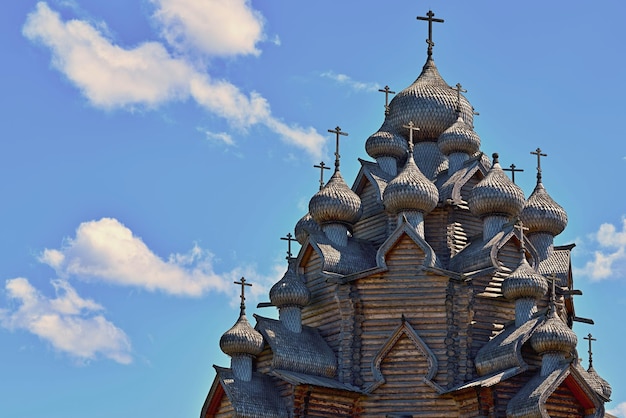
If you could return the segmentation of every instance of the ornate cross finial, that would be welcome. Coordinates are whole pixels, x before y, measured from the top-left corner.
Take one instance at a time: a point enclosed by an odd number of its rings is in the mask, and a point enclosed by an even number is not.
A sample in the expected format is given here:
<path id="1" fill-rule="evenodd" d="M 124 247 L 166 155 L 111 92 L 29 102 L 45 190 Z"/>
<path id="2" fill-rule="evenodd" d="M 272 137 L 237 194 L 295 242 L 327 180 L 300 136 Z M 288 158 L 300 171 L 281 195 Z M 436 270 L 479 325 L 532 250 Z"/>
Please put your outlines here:
<path id="1" fill-rule="evenodd" d="M 519 238 L 521 246 L 520 251 L 524 252 L 525 247 L 524 238 L 524 231 L 526 231 L 530 229 L 528 227 L 524 227 L 522 221 L 518 220 L 514 226 L 515 229 L 519 231 Z"/>
<path id="2" fill-rule="evenodd" d="M 338 126 L 333 130 L 328 130 L 329 133 L 335 133 L 336 135 L 336 142 L 335 163 L 335 171 L 339 170 L 340 160 L 339 147 L 339 143 L 340 135 L 346 136 L 350 135 L 348 133 L 344 132 L 342 132 L 340 127 Z"/>
<path id="3" fill-rule="evenodd" d="M 240 299 L 241 297 L 240 310 L 240 315 L 244 315 L 245 313 L 245 286 L 252 286 L 252 284 L 246 282 L 245 278 L 243 276 L 240 281 L 235 281 L 234 284 L 241 285 L 241 292 Z"/>
<path id="4" fill-rule="evenodd" d="M 461 110 L 460 106 L 461 100 L 461 92 L 465 93 L 468 91 L 465 89 L 463 89 L 461 84 L 457 83 L 455 87 L 450 88 L 457 91 L 457 94 L 456 110 L 460 115 Z"/>
<path id="5" fill-rule="evenodd" d="M 432 39 L 432 23 L 435 22 L 439 23 L 443 23 L 445 21 L 442 19 L 438 19 L 434 18 L 435 14 L 430 10 L 429 10 L 426 17 L 417 16 L 417 20 L 428 21 L 428 38 L 426 41 L 428 45 L 428 56 L 431 57 L 432 55 L 432 47 L 435 45 Z"/>
<path id="6" fill-rule="evenodd" d="M 410 121 L 408 125 L 403 125 L 403 128 L 405 128 L 409 130 L 409 150 L 412 154 L 414 145 L 413 140 L 413 132 L 415 131 L 419 131 L 420 129 L 419 127 L 415 127 L 413 121 Z"/>
<path id="7" fill-rule="evenodd" d="M 282 237 L 279 239 L 283 240 L 288 241 L 288 245 L 287 258 L 288 260 L 292 258 L 291 246 L 291 242 L 295 240 L 290 232 L 286 235 L 286 237 Z"/>
<path id="8" fill-rule="evenodd" d="M 385 89 L 380 89 L 377 91 L 385 93 L 385 115 L 387 115 L 389 114 L 389 110 L 388 101 L 389 94 L 395 94 L 396 92 L 390 90 L 389 86 L 387 85 L 383 88 Z"/>
<path id="9" fill-rule="evenodd" d="M 515 173 L 518 172 L 522 172 L 525 170 L 523 169 L 517 169 L 515 164 L 511 164 L 510 167 L 511 168 L 503 168 L 503 171 L 510 171 L 512 174 L 512 182 L 515 183 Z"/>
<path id="10" fill-rule="evenodd" d="M 314 165 L 314 168 L 319 168 L 320 170 L 320 185 L 319 189 L 321 190 L 323 188 L 324 184 L 324 180 L 323 178 L 324 174 L 324 170 L 330 170 L 330 168 L 326 166 L 324 162 L 323 161 L 318 165 Z"/>
<path id="11" fill-rule="evenodd" d="M 540 182 L 542 177 L 541 172 L 541 166 L 540 164 L 542 155 L 543 157 L 547 156 L 548 155 L 544 153 L 543 154 L 541 149 L 537 148 L 535 152 L 531 151 L 530 153 L 537 156 L 537 181 Z"/>
<path id="12" fill-rule="evenodd" d="M 585 340 L 588 340 L 589 347 L 588 351 L 589 357 L 589 368 L 593 367 L 592 366 L 592 341 L 598 341 L 594 338 L 593 338 L 591 333 L 589 333 L 587 337 L 584 337 Z"/>
<path id="13" fill-rule="evenodd" d="M 545 279 L 552 283 L 551 284 L 551 293 L 550 298 L 551 308 L 556 315 L 556 281 L 559 280 L 559 279 L 554 272 L 549 276 Z"/>

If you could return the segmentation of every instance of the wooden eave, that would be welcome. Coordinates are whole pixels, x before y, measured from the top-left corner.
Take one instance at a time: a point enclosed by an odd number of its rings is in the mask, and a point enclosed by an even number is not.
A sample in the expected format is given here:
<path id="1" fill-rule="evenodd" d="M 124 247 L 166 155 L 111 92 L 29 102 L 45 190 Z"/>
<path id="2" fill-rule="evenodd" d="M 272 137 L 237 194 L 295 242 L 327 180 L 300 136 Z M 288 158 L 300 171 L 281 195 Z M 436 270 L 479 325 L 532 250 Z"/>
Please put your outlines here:
<path id="1" fill-rule="evenodd" d="M 208 393 L 202 408 L 200 418 L 211 418 L 215 416 L 218 412 L 222 399 L 225 395 L 225 392 L 220 382 L 219 378 L 216 373 L 210 389 Z"/>

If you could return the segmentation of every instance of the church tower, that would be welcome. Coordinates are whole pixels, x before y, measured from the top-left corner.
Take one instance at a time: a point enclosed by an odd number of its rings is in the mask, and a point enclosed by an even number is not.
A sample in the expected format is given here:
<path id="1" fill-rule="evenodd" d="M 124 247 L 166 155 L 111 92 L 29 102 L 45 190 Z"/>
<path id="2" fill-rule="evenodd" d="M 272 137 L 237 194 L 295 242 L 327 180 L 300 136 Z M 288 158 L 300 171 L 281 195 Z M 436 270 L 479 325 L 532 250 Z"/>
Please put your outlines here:
<path id="1" fill-rule="evenodd" d="M 591 334 L 589 367 L 585 370 L 576 350 L 577 337 L 571 328 L 574 321 L 592 322 L 575 316 L 572 295 L 579 293 L 573 286 L 570 252 L 574 245 L 554 246 L 554 239 L 567 225 L 567 213 L 547 193 L 541 174 L 541 158 L 547 156 L 540 149 L 530 152 L 537 157 L 537 185 L 528 198 L 514 180 L 515 168 L 502 169 L 497 152 L 486 156 L 473 123 L 475 112 L 460 84 L 451 87 L 441 76 L 433 58 L 433 23 L 444 23 L 430 11 L 418 19 L 428 23 L 427 59 L 417 79 L 387 102 L 391 90 L 386 85 L 385 117 L 381 127 L 364 141 L 365 151 L 374 161 L 361 160 L 360 170 L 351 188 L 340 173 L 339 139 L 348 134 L 339 127 L 329 131 L 336 137 L 335 170 L 327 183 L 323 183 L 324 163 L 320 164 L 320 189 L 309 201 L 309 211 L 295 225 L 295 239 L 302 245 L 296 257 L 291 254 L 292 237 L 289 233 L 288 268 L 283 278 L 274 285 L 264 306 L 278 308 L 279 320 L 256 315 L 254 329 L 245 317 L 244 292 L 246 282 L 242 278 L 242 304 L 240 318 L 223 336 L 219 346 L 232 358 L 231 368 L 214 366 L 217 373 L 201 411 L 201 417 L 526 417 L 605 417 L 604 404 L 610 400 L 611 387 L 591 366 Z"/>

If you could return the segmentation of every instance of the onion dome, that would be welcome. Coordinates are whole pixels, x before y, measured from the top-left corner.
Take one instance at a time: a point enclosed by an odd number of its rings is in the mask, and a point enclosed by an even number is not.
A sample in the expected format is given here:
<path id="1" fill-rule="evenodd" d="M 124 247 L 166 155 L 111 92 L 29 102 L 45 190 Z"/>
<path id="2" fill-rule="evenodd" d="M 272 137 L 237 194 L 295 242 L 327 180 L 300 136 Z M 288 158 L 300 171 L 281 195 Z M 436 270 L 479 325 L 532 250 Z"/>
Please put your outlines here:
<path id="1" fill-rule="evenodd" d="M 609 383 L 598 374 L 592 366 L 590 366 L 587 371 L 590 378 L 590 384 L 596 392 L 603 396 L 609 400 L 612 393 L 612 389 Z"/>
<path id="2" fill-rule="evenodd" d="M 502 215 L 510 217 L 517 216 L 523 208 L 525 201 L 523 191 L 509 179 L 502 169 L 498 161 L 498 153 L 493 153 L 493 165 L 487 174 L 471 191 L 469 199 L 469 205 L 470 209 L 474 215 L 481 217 L 492 215 Z"/>
<path id="3" fill-rule="evenodd" d="M 366 140 L 365 147 L 367 154 L 373 158 L 385 157 L 386 156 L 396 158 L 398 161 L 404 158 L 408 149 L 407 142 L 403 136 L 390 128 L 386 120 L 385 121 L 379 130 L 373 134 Z"/>
<path id="4" fill-rule="evenodd" d="M 438 202 L 439 196 L 437 187 L 428 179 L 424 176 L 415 163 L 412 152 L 411 152 L 401 173 L 388 183 L 383 193 L 383 202 L 387 211 L 394 213 L 413 210 L 425 213 L 432 211 Z"/>
<path id="5" fill-rule="evenodd" d="M 534 332 L 530 341 L 534 350 L 540 354 L 548 352 L 554 352 L 569 353 L 575 349 L 577 342 L 577 335 L 556 315 L 554 305 L 550 307 L 550 312 L 545 320 Z"/>
<path id="6" fill-rule="evenodd" d="M 481 141 L 479 137 L 473 129 L 465 122 L 463 118 L 459 115 L 456 121 L 438 137 L 438 145 L 441 152 L 446 155 L 449 155 L 456 152 L 465 153 L 469 155 L 473 155 L 479 150 Z"/>
<path id="7" fill-rule="evenodd" d="M 292 263 L 290 259 L 290 264 L 288 269 L 282 279 L 272 286 L 269 293 L 271 303 L 278 308 L 289 306 L 296 306 L 301 307 L 305 306 L 310 302 L 311 294 L 309 290 L 300 278 L 298 278 L 292 266 Z"/>
<path id="8" fill-rule="evenodd" d="M 242 313 L 234 326 L 224 333 L 220 339 L 220 347 L 224 353 L 232 357 L 234 355 L 240 354 L 247 355 L 258 355 L 263 349 L 263 336 L 251 326 L 246 317 L 245 314 Z"/>
<path id="9" fill-rule="evenodd" d="M 345 182 L 339 170 L 335 170 L 333 175 L 325 186 L 310 199 L 309 206 L 309 212 L 312 218 L 320 225 L 327 223 L 338 223 L 353 224 L 358 221 L 362 213 L 361 200 L 358 195 L 351 190 Z"/>
<path id="10" fill-rule="evenodd" d="M 528 233 L 544 232 L 554 236 L 560 234 L 566 227 L 568 220 L 565 210 L 550 197 L 540 180 L 538 180 L 536 187 L 528 199 L 520 215 L 520 219 L 528 229 Z"/>
<path id="11" fill-rule="evenodd" d="M 517 269 L 506 278 L 502 284 L 502 293 L 507 299 L 514 300 L 522 298 L 529 298 L 538 299 L 546 294 L 548 287 L 546 280 L 529 265 L 525 257 L 523 257 L 521 262 Z"/>
<path id="12" fill-rule="evenodd" d="M 431 57 L 428 57 L 420 75 L 411 85 L 394 96 L 389 105 L 389 114 L 387 118 L 392 132 L 403 132 L 402 127 L 406 125 L 411 121 L 421 129 L 416 134 L 416 140 L 428 139 L 435 140 L 449 127 L 457 120 L 457 92 L 444 81 Z M 466 98 L 460 95 L 460 114 L 468 124 L 473 125 L 473 108 Z"/>
<path id="13" fill-rule="evenodd" d="M 296 240 L 302 245 L 303 245 L 311 232 L 316 231 L 320 232 L 321 231 L 319 226 L 313 219 L 308 211 L 296 224 L 294 229 Z"/>

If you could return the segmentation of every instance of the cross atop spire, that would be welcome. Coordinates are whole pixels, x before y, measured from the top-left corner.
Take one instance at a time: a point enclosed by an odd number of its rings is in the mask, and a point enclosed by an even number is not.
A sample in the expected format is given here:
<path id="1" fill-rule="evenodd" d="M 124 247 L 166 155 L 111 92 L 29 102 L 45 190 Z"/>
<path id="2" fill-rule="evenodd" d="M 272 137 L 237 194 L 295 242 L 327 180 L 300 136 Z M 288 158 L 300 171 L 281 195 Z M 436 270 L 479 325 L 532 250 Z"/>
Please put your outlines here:
<path id="1" fill-rule="evenodd" d="M 395 94 L 396 92 L 390 90 L 389 86 L 387 85 L 383 88 L 385 89 L 380 89 L 377 91 L 385 93 L 385 114 L 386 116 L 389 114 L 389 110 L 388 101 L 389 94 Z"/>
<path id="2" fill-rule="evenodd" d="M 512 174 L 512 182 L 515 183 L 515 172 L 522 172 L 525 170 L 523 169 L 517 169 L 515 164 L 511 164 L 510 167 L 511 168 L 503 168 L 503 171 L 510 171 Z"/>
<path id="3" fill-rule="evenodd" d="M 240 297 L 241 301 L 240 306 L 240 315 L 245 315 L 245 286 L 252 286 L 252 284 L 246 282 L 246 280 L 243 276 L 240 281 L 235 281 L 234 284 L 241 285 L 241 292 Z"/>
<path id="4" fill-rule="evenodd" d="M 543 154 L 541 149 L 537 147 L 536 151 L 532 151 L 529 153 L 537 156 L 537 179 L 538 183 L 541 182 L 542 175 L 541 174 L 541 164 L 540 166 L 541 158 L 542 156 L 546 157 L 548 155 L 544 153 Z"/>
<path id="5" fill-rule="evenodd" d="M 288 241 L 288 245 L 287 258 L 288 260 L 292 258 L 291 246 L 291 242 L 295 240 L 290 232 L 286 235 L 286 237 L 282 237 L 279 239 L 283 240 Z"/>
<path id="6" fill-rule="evenodd" d="M 324 178 L 323 180 L 324 174 L 324 170 L 330 170 L 330 168 L 326 166 L 324 162 L 323 161 L 318 165 L 314 165 L 314 168 L 319 168 L 320 170 L 320 185 L 319 189 L 321 190 L 323 188 L 324 184 Z"/>
<path id="7" fill-rule="evenodd" d="M 523 226 L 522 220 L 518 220 L 514 226 L 514 227 L 518 232 L 519 230 L 519 235 L 518 237 L 520 241 L 520 252 L 524 252 L 525 248 L 524 237 L 524 231 L 526 231 L 530 229 L 528 228 Z"/>
<path id="8" fill-rule="evenodd" d="M 426 17 L 417 16 L 417 20 L 421 20 L 428 21 L 428 38 L 426 41 L 428 45 L 428 57 L 432 57 L 432 47 L 435 45 L 432 39 L 432 22 L 443 23 L 445 20 L 441 19 L 434 18 L 435 14 L 430 10 L 429 10 Z"/>
<path id="9" fill-rule="evenodd" d="M 589 357 L 589 369 L 592 368 L 592 341 L 598 341 L 594 338 L 593 338 L 591 333 L 589 333 L 587 337 L 584 337 L 585 340 L 588 340 L 589 347 L 588 351 Z"/>
<path id="10" fill-rule="evenodd" d="M 415 131 L 419 131 L 420 129 L 419 127 L 415 127 L 413 121 L 410 121 L 408 125 L 403 125 L 403 128 L 405 128 L 409 130 L 409 142 L 408 140 L 409 146 L 409 150 L 412 154 L 414 145 L 413 140 L 413 132 Z"/>
<path id="11" fill-rule="evenodd" d="M 340 135 L 346 136 L 350 135 L 347 133 L 340 130 L 342 129 L 338 126 L 333 130 L 328 130 L 329 133 L 335 133 L 336 135 L 336 141 L 335 162 L 335 170 L 337 171 L 339 170 L 340 160 L 339 147 L 339 143 Z"/>
<path id="12" fill-rule="evenodd" d="M 457 91 L 457 95 L 456 110 L 459 115 L 461 111 L 460 102 L 461 104 L 461 93 L 465 93 L 468 91 L 465 89 L 463 89 L 461 84 L 457 83 L 455 87 L 450 88 Z"/>
<path id="13" fill-rule="evenodd" d="M 546 277 L 546 281 L 547 279 L 551 284 L 550 306 L 550 309 L 554 312 L 552 313 L 556 314 L 556 281 L 560 279 L 553 273 L 548 277 Z"/>

